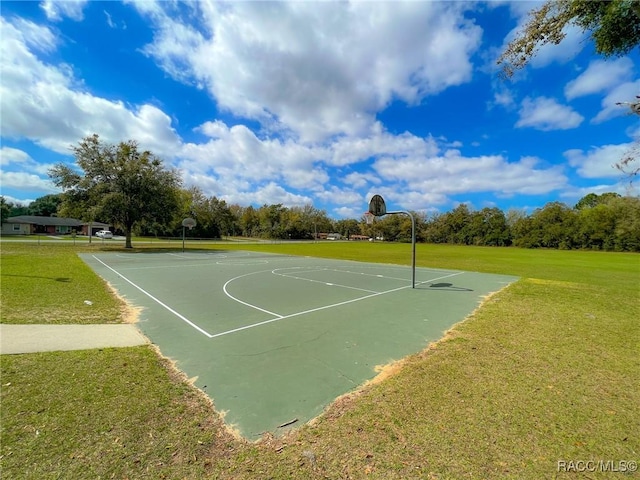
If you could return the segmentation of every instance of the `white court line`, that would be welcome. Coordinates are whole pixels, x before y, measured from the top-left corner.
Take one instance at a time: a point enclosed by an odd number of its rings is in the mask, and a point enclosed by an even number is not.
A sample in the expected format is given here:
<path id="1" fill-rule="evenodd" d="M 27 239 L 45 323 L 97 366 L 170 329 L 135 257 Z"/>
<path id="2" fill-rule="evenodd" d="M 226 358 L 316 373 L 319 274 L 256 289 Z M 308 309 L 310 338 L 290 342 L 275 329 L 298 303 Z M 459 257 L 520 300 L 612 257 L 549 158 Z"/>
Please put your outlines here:
<path id="1" fill-rule="evenodd" d="M 347 273 L 355 275 L 361 275 L 374 277 L 387 279 L 392 280 L 407 281 L 407 279 L 405 278 L 394 277 L 385 275 L 375 274 L 360 272 L 356 272 L 348 270 L 334 269 L 333 270 L 333 271 L 343 273 Z"/>
<path id="2" fill-rule="evenodd" d="M 265 310 L 237 299 L 229 294 L 226 290 L 227 284 L 236 279 L 254 274 L 267 272 L 267 270 L 259 272 L 255 272 L 243 275 L 230 280 L 225 284 L 224 289 L 225 293 L 231 298 L 245 305 L 279 317 L 264 321 L 211 335 L 210 338 L 215 338 L 260 326 L 266 324 L 310 313 L 344 305 L 391 293 L 404 289 L 411 288 L 411 285 L 399 287 L 388 291 L 380 292 L 350 300 L 341 302 L 283 316 Z M 444 279 L 459 275 L 466 272 L 455 273 L 428 280 L 423 282 L 417 284 L 422 284 Z"/>
<path id="3" fill-rule="evenodd" d="M 167 255 L 173 256 L 178 258 L 187 259 L 197 260 L 205 258 L 209 258 L 214 255 L 211 254 L 207 254 L 201 253 L 189 255 L 181 255 L 173 253 L 167 253 Z M 215 254 L 217 259 L 218 258 L 226 258 L 227 256 L 223 254 Z"/>
<path id="4" fill-rule="evenodd" d="M 192 264 L 184 263 L 176 265 L 175 264 L 169 265 L 146 266 L 142 267 L 123 267 L 119 270 L 138 270 L 159 269 L 180 268 L 184 268 L 203 267 L 210 266 L 214 264 L 213 262 L 208 263 L 204 263 L 200 262 L 201 263 L 190 263 Z"/>
<path id="5" fill-rule="evenodd" d="M 271 315 L 277 317 L 276 319 L 282 318 L 282 316 L 278 314 L 259 307 L 243 301 L 235 297 L 228 292 L 227 289 L 228 284 L 240 278 L 256 274 L 262 273 L 269 272 L 269 270 L 262 270 L 264 271 L 253 272 L 235 277 L 229 280 L 224 284 L 223 289 L 224 293 L 230 298 L 235 301 L 249 307 L 263 312 Z M 270 322 L 261 322 L 260 324 Z"/>
<path id="6" fill-rule="evenodd" d="M 342 287 L 340 288 L 350 289 L 372 293 L 377 293 L 374 290 L 366 289 L 345 285 L 334 283 L 329 283 L 325 281 L 316 280 L 287 274 L 277 273 L 277 270 L 283 270 L 281 269 L 276 269 L 271 272 L 275 275 L 293 279 L 300 280 L 308 281 L 314 283 L 318 283 L 324 285 Z M 322 270 L 304 271 L 300 273 L 309 273 L 321 271 L 334 271 L 336 270 L 324 269 Z"/>
<path id="7" fill-rule="evenodd" d="M 213 338 L 212 335 L 207 332 L 167 305 L 162 302 L 158 299 L 140 287 L 120 273 L 102 261 L 93 254 L 92 257 L 113 272 L 143 293 L 163 307 L 194 328 L 203 334 L 210 338 Z"/>

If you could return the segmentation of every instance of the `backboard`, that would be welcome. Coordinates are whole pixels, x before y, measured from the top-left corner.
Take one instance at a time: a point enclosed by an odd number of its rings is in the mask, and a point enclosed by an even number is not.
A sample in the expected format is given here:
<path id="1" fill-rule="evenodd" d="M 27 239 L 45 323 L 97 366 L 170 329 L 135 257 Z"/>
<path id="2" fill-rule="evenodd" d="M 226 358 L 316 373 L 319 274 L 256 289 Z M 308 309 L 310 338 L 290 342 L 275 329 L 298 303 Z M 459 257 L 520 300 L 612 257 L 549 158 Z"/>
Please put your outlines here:
<path id="1" fill-rule="evenodd" d="M 197 225 L 196 220 L 188 217 L 189 218 L 185 218 L 182 222 L 182 226 L 191 229 Z"/>
<path id="2" fill-rule="evenodd" d="M 374 195 L 371 199 L 369 205 L 369 209 L 368 211 L 372 214 L 376 216 L 383 216 L 387 214 L 385 200 L 379 195 Z"/>

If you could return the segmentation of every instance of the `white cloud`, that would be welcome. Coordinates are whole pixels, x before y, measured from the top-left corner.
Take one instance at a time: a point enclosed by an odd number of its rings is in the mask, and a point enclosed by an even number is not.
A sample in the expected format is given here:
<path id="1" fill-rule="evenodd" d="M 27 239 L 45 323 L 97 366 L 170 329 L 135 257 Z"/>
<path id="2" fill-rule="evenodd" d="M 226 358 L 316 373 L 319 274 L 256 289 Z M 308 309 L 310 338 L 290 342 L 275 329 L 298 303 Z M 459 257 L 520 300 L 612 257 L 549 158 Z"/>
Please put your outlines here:
<path id="1" fill-rule="evenodd" d="M 316 193 L 315 197 L 329 203 L 338 203 L 350 205 L 351 204 L 363 203 L 366 201 L 361 194 L 350 189 L 346 189 L 335 186 L 331 186 L 324 191 Z"/>
<path id="2" fill-rule="evenodd" d="M 9 147 L 4 146 L 0 148 L 0 166 L 1 166 L 6 168 L 12 164 L 28 164 L 33 162 L 33 159 L 25 152 L 21 150 Z"/>
<path id="3" fill-rule="evenodd" d="M 362 188 L 367 186 L 371 184 L 378 185 L 382 182 L 380 178 L 372 173 L 367 173 L 353 172 L 346 175 L 341 179 L 344 184 L 352 186 L 354 188 Z"/>
<path id="4" fill-rule="evenodd" d="M 15 172 L 2 170 L 0 173 L 0 183 L 3 189 L 6 188 L 20 189 L 44 192 L 45 193 L 59 193 L 60 190 L 56 188 L 50 180 L 34 174 L 26 172 Z"/>
<path id="5" fill-rule="evenodd" d="M 49 48 L 55 43 L 50 31 L 25 20 L 18 20 L 15 25 L 0 17 L 0 32 L 2 36 L 0 66 L 2 73 L 0 80 L 0 108 L 2 112 L 2 137 L 19 139 L 25 138 L 60 153 L 70 154 L 69 147 L 88 135 L 98 132 L 105 141 L 114 142 L 135 138 L 143 146 L 166 158 L 171 158 L 179 144 L 179 139 L 171 125 L 171 118 L 153 105 L 142 105 L 130 109 L 121 102 L 115 102 L 94 96 L 82 90 L 82 83 L 75 79 L 69 67 L 48 65 L 39 60 L 28 47 L 34 45 Z"/>
<path id="6" fill-rule="evenodd" d="M 562 105 L 553 99 L 545 97 L 538 97 L 534 99 L 527 97 L 523 100 L 519 115 L 519 119 L 515 126 L 520 128 L 529 127 L 544 131 L 559 130 L 563 130 L 575 128 L 581 124 L 584 118 L 568 106 Z"/>
<path id="7" fill-rule="evenodd" d="M 55 187 L 48 177 L 48 173 L 54 164 L 37 162 L 27 153 L 19 149 L 3 146 L 0 150 L 0 165 L 2 168 L 0 171 L 0 186 L 4 189 L 12 189 L 36 191 L 46 193 L 58 193 L 60 190 Z"/>
<path id="8" fill-rule="evenodd" d="M 75 21 L 79 21 L 83 20 L 83 10 L 88 1 L 89 0 L 46 0 L 40 3 L 40 7 L 45 13 L 47 17 L 50 21 L 61 21 L 64 17 L 68 17 Z"/>
<path id="9" fill-rule="evenodd" d="M 565 89 L 565 95 L 568 100 L 583 96 L 607 91 L 631 78 L 633 71 L 633 62 L 628 56 L 610 61 L 602 60 L 595 60 L 591 62 L 586 70 L 574 80 L 568 83 Z"/>
<path id="10" fill-rule="evenodd" d="M 424 156 L 434 154 L 438 151 L 437 141 L 430 137 L 425 139 L 406 132 L 399 135 L 393 135 L 385 131 L 380 123 L 375 123 L 368 135 L 360 137 L 341 137 L 334 141 L 328 149 L 330 153 L 326 161 L 329 165 L 342 166 L 360 162 L 371 157 L 377 157 L 387 154 L 392 154 L 396 156 L 419 155 Z"/>
<path id="11" fill-rule="evenodd" d="M 287 207 L 298 206 L 302 206 L 313 203 L 312 197 L 300 195 L 289 192 L 275 183 L 271 182 L 266 185 L 257 189 L 244 192 L 237 192 L 231 197 L 223 197 L 223 199 L 229 203 L 238 203 L 242 205 L 259 204 L 282 204 Z"/>
<path id="12" fill-rule="evenodd" d="M 12 196 L 3 194 L 2 195 L 7 203 L 11 203 L 17 206 L 27 206 L 36 199 L 18 199 Z"/>
<path id="13" fill-rule="evenodd" d="M 413 105 L 427 96 L 471 80 L 472 66 L 469 58 L 480 45 L 481 28 L 464 18 L 464 9 L 470 5 L 454 2 L 415 2 L 275 3 L 271 2 L 193 3 L 188 8 L 201 8 L 202 21 L 199 29 L 182 21 L 173 4 L 138 2 L 135 7 L 152 18 L 156 26 L 155 41 L 144 49 L 164 70 L 177 79 L 206 88 L 222 107 L 238 115 L 260 120 L 264 125 L 295 132 L 305 140 L 317 140 L 336 134 L 357 135 L 370 129 L 375 120 L 375 113 L 396 98 Z"/>
<path id="14" fill-rule="evenodd" d="M 492 104 L 489 106 L 498 105 L 507 109 L 512 109 L 515 105 L 515 100 L 511 91 L 506 89 L 501 90 L 494 93 L 494 98 Z"/>
<path id="15" fill-rule="evenodd" d="M 504 195 L 523 194 L 539 194 L 551 192 L 564 186 L 567 180 L 560 167 L 542 168 L 537 166 L 540 161 L 533 157 L 525 157 L 516 162 L 509 162 L 502 156 L 463 157 L 457 150 L 450 150 L 439 156 L 428 158 L 410 158 L 396 159 L 387 157 L 376 161 L 374 167 L 376 172 L 383 178 L 402 182 L 407 185 L 408 189 L 415 192 L 425 192 L 442 197 L 461 193 L 486 192 L 496 192 Z"/>
<path id="16" fill-rule="evenodd" d="M 568 161 L 569 165 L 576 169 L 577 173 L 582 177 L 587 178 L 611 178 L 620 177 L 621 173 L 613 166 L 622 159 L 624 155 L 631 148 L 632 144 L 607 145 L 592 148 L 588 151 L 577 149 L 568 150 L 563 154 Z"/>
<path id="17" fill-rule="evenodd" d="M 630 102 L 636 100 L 636 95 L 640 95 L 640 80 L 636 80 L 635 82 L 627 82 L 620 85 L 613 89 L 606 95 L 602 101 L 602 109 L 591 121 L 591 123 L 597 124 L 618 116 L 629 114 L 630 109 L 622 105 L 618 105 L 618 103 Z"/>
<path id="18" fill-rule="evenodd" d="M 107 23 L 110 28 L 117 28 L 117 27 L 113 20 L 111 15 L 105 10 L 103 10 L 104 15 L 105 13 L 106 21 Z"/>
<path id="19" fill-rule="evenodd" d="M 302 145 L 289 140 L 271 139 L 260 139 L 244 125 L 237 125 L 230 128 L 220 121 L 204 123 L 196 130 L 210 137 L 209 141 L 200 144 L 190 143 L 183 145 L 179 154 L 182 160 L 180 167 L 190 171 L 210 174 L 219 178 L 236 179 L 242 178 L 253 182 L 282 181 L 296 189 L 321 190 L 328 179 L 327 173 L 320 165 L 320 161 L 325 153 L 322 148 Z"/>

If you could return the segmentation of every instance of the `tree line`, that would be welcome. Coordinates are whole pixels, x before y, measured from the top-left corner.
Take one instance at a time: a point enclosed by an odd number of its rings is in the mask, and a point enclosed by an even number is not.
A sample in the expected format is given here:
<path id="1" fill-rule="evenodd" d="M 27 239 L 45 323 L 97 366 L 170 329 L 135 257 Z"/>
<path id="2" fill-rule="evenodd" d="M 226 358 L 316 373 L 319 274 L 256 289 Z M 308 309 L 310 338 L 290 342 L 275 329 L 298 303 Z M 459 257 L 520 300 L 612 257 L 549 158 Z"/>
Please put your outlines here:
<path id="1" fill-rule="evenodd" d="M 640 252 L 640 198 L 610 193 L 599 195 L 590 193 L 572 207 L 560 202 L 551 202 L 530 213 L 513 209 L 505 212 L 495 207 L 474 210 L 462 203 L 450 212 L 430 214 L 412 212 L 416 221 L 416 238 L 418 242 L 465 245 L 563 249 L 584 249 Z M 143 236 L 178 237 L 182 235 L 182 220 L 187 217 L 195 218 L 197 225 L 186 234 L 193 238 L 239 237 L 280 240 L 312 240 L 322 233 L 339 233 L 345 240 L 355 235 L 391 242 L 411 242 L 411 220 L 407 217 L 393 214 L 378 218 L 370 225 L 363 218 L 334 220 L 326 212 L 310 205 L 286 207 L 281 204 L 265 205 L 258 207 L 229 204 L 215 196 L 207 197 L 199 188 L 179 190 L 177 208 L 169 219 L 163 222 L 145 220 L 136 224 L 132 234 Z M 26 207 L 3 201 L 3 218 L 16 215 L 60 215 L 63 194 L 43 196 Z M 46 204 L 50 210 L 43 209 Z"/>
<path id="2" fill-rule="evenodd" d="M 115 145 L 105 143 L 95 134 L 84 139 L 73 148 L 77 167 L 58 163 L 48 174 L 63 193 L 41 197 L 25 207 L 13 204 L 0 197 L 3 223 L 8 216 L 27 215 L 73 217 L 87 222 L 98 221 L 111 224 L 126 237 L 126 247 L 131 248 L 132 235 L 167 237 L 182 236 L 182 223 L 185 218 L 195 218 L 196 226 L 187 234 L 193 238 L 219 238 L 225 236 L 289 240 L 305 240 L 318 238 L 319 233 L 337 233 L 346 238 L 360 237 L 397 242 L 411 242 L 411 220 L 406 216 L 388 215 L 368 224 L 364 218 L 333 220 L 325 212 L 311 205 L 287 207 L 281 204 L 265 205 L 261 207 L 230 205 L 214 196 L 208 197 L 197 187 L 184 189 L 178 170 L 165 168 L 161 160 L 148 151 L 140 151 L 136 142 L 132 140 Z M 590 192 L 572 207 L 559 202 L 551 202 L 529 214 L 523 211 L 511 210 L 505 213 L 497 207 L 474 210 L 462 203 L 450 212 L 430 214 L 412 212 L 416 221 L 416 239 L 420 242 L 488 246 L 514 246 L 527 248 L 590 249 L 614 251 L 640 251 L 640 198 L 610 193 L 599 195 Z"/>

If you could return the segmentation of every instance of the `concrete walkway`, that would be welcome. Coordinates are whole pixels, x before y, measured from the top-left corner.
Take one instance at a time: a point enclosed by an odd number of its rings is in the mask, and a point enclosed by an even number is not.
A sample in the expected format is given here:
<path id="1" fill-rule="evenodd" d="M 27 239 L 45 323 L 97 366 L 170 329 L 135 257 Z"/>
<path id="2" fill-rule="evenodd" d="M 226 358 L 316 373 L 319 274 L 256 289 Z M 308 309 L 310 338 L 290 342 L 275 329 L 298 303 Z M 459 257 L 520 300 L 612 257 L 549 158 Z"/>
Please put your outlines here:
<path id="1" fill-rule="evenodd" d="M 0 354 L 13 354 L 58 351 L 78 350 L 115 347 L 127 347 L 143 345 L 150 343 L 148 339 L 132 324 L 65 325 L 26 325 L 0 324 Z"/>

